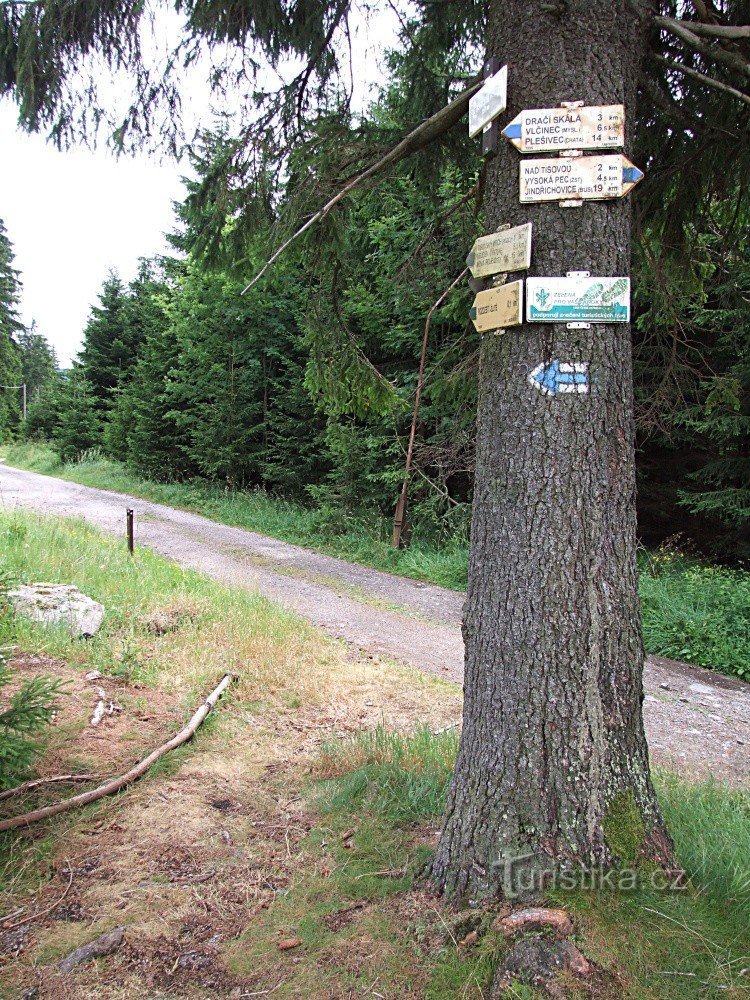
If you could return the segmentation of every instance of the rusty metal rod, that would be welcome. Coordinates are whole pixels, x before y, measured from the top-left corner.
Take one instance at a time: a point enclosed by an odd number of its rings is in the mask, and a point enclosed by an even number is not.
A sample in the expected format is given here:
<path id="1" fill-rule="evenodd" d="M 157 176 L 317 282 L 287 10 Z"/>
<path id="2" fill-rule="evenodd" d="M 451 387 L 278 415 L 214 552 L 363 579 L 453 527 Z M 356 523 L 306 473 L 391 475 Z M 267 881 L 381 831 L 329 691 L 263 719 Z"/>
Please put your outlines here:
<path id="1" fill-rule="evenodd" d="M 404 477 L 400 494 L 396 507 L 394 515 L 393 548 L 401 548 L 401 538 L 406 516 L 406 511 L 408 496 L 408 487 L 410 478 L 412 463 L 416 430 L 422 394 L 426 356 L 432 316 L 456 286 L 468 272 L 468 267 L 464 269 L 431 307 L 427 315 L 423 340 L 413 414 L 408 445 Z"/>

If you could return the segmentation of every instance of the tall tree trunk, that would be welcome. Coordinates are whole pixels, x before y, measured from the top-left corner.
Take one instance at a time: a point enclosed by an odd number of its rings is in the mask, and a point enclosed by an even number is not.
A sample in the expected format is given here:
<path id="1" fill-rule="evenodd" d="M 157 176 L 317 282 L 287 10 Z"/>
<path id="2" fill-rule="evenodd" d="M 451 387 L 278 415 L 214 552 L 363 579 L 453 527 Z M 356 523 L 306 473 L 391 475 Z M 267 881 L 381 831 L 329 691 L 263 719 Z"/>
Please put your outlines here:
<path id="1" fill-rule="evenodd" d="M 630 329 L 624 324 L 569 331 L 564 325 L 535 324 L 484 335 L 481 351 L 477 456 L 468 595 L 464 629 L 466 649 L 464 726 L 441 838 L 432 877 L 447 895 L 473 898 L 538 896 L 552 872 L 633 864 L 639 855 L 667 863 L 671 850 L 652 787 L 642 717 L 642 645 L 636 571 L 634 441 Z M 587 104 L 625 103 L 628 124 L 632 123 L 638 74 L 646 42 L 646 6 L 624 0 L 571 0 L 542 5 L 531 0 L 491 0 L 487 51 L 509 66 L 509 106 L 501 125 L 526 108 L 558 107 L 561 101 L 583 100 Z M 631 213 L 628 199 L 584 203 L 583 208 L 519 204 L 519 153 L 506 143 L 489 169 L 486 204 L 489 232 L 504 223 L 534 222 L 533 275 L 564 275 L 571 269 L 604 276 L 629 275 Z M 527 378 L 538 364 L 553 360 L 589 363 L 589 394 L 544 395 Z"/>

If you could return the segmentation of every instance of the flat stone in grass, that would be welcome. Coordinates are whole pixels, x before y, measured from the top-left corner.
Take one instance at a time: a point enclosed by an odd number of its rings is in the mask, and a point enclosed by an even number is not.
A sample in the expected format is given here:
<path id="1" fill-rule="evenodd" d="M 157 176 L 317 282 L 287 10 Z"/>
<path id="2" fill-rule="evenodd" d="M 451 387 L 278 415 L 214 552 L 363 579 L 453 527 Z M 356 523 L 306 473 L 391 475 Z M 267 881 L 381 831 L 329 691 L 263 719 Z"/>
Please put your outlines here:
<path id="1" fill-rule="evenodd" d="M 104 606 L 83 594 L 76 586 L 59 584 L 39 583 L 20 586 L 8 592 L 8 597 L 16 613 L 43 624 L 65 624 L 73 637 L 89 637 L 94 635 L 100 627 L 104 616 Z"/>

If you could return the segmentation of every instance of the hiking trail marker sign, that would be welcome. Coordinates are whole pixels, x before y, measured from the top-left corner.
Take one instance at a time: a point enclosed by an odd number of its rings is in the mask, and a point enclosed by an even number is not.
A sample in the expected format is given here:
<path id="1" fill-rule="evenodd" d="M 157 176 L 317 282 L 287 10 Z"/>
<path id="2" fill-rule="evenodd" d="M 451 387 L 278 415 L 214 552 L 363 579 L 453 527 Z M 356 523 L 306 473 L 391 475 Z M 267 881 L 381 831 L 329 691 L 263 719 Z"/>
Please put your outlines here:
<path id="1" fill-rule="evenodd" d="M 498 273 L 522 270 L 530 267 L 531 255 L 532 223 L 526 223 L 516 227 L 504 229 L 476 240 L 465 261 L 475 279 L 485 277 Z"/>
<path id="2" fill-rule="evenodd" d="M 589 389 L 589 375 L 587 362 L 562 362 L 555 360 L 548 363 L 541 363 L 529 373 L 528 378 L 531 385 L 546 395 L 556 395 L 560 393 L 587 394 Z"/>
<path id="3" fill-rule="evenodd" d="M 470 317 L 477 331 L 482 332 L 508 327 L 521 325 L 523 321 L 523 281 L 519 280 L 508 284 L 504 284 L 479 292 L 476 296 L 470 312 Z"/>
<path id="4" fill-rule="evenodd" d="M 624 133 L 625 113 L 624 105 L 617 105 L 549 108 L 522 111 L 502 131 L 502 135 L 512 143 L 521 153 L 554 152 L 573 150 L 618 148 L 624 145 Z"/>
<path id="5" fill-rule="evenodd" d="M 568 156 L 520 160 L 520 203 L 531 203 L 567 200 L 571 199 L 600 200 L 624 197 L 645 175 L 622 154 L 574 157 Z"/>
<path id="6" fill-rule="evenodd" d="M 564 277 L 539 277 L 526 279 L 526 322 L 563 323 L 627 323 L 630 319 L 630 279 L 626 277 L 597 277 L 575 275 Z"/>
<path id="7" fill-rule="evenodd" d="M 507 66 L 504 66 L 488 78 L 481 89 L 469 100 L 469 136 L 473 138 L 477 135 L 499 115 L 504 111 L 507 105 L 507 79 L 508 71 Z"/>

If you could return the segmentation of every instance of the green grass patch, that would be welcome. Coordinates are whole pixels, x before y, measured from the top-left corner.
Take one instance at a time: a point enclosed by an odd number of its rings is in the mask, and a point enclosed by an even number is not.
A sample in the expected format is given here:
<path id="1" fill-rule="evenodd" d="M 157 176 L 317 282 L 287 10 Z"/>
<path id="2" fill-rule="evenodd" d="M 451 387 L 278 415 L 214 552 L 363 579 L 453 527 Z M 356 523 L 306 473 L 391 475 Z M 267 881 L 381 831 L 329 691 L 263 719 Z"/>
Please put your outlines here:
<path id="1" fill-rule="evenodd" d="M 156 483 L 136 477 L 123 466 L 94 453 L 75 463 L 63 464 L 50 447 L 22 443 L 4 449 L 8 464 L 87 485 L 122 492 L 204 515 L 222 523 L 242 527 L 301 546 L 397 574 L 459 590 L 466 588 L 468 547 L 463 537 L 438 546 L 416 537 L 408 550 L 394 550 L 391 544 L 391 520 L 373 514 L 342 512 L 332 519 L 331 512 L 289 502 L 260 490 L 230 490 L 206 482 Z M 648 652 L 711 668 L 736 677 L 750 680 L 750 573 L 708 565 L 671 552 L 641 553 L 640 584 L 644 638 Z"/>
<path id="2" fill-rule="evenodd" d="M 340 741 L 324 745 L 314 773 L 323 780 L 320 793 L 320 801 L 323 808 L 334 813 L 355 813 L 362 810 L 395 824 L 405 824 L 431 820 L 441 815 L 458 745 L 457 730 L 435 735 L 424 727 L 408 739 L 381 726 L 371 733 L 362 733 L 354 741 Z"/>
<path id="3" fill-rule="evenodd" d="M 304 671 L 291 674 L 280 665 L 309 649 L 314 658 L 324 645 L 317 630 L 258 595 L 226 587 L 141 547 L 130 557 L 122 541 L 106 537 L 89 524 L 17 511 L 0 513 L 0 575 L 11 584 L 42 582 L 72 584 L 105 606 L 104 625 L 94 637 L 84 641 L 72 638 L 64 626 L 44 626 L 11 614 L 0 615 L 0 647 L 16 645 L 27 652 L 57 656 L 84 670 L 96 669 L 134 683 L 184 689 L 187 697 L 193 697 L 226 670 L 241 666 L 242 676 L 254 681 L 242 690 L 248 701 L 275 691 L 288 704 L 299 698 L 304 690 Z M 162 635 L 153 626 L 164 620 L 172 621 L 174 630 Z M 278 656 L 280 667 L 272 667 L 273 656 Z"/>
<path id="4" fill-rule="evenodd" d="M 687 784 L 671 774 L 656 774 L 659 798 L 689 883 L 682 891 L 659 891 L 645 884 L 632 891 L 606 890 L 553 892 L 549 902 L 569 908 L 578 926 L 578 941 L 585 953 L 606 967 L 620 969 L 630 984 L 622 995 L 636 1000 L 706 1000 L 713 997 L 738 997 L 750 986 L 745 969 L 750 963 L 750 795 L 713 783 Z M 418 821 L 436 823 L 443 812 L 447 782 L 455 755 L 455 734 L 431 735 L 426 729 L 407 737 L 381 729 L 324 747 L 313 775 L 319 780 L 315 792 L 322 807 L 341 827 L 353 820 L 378 823 L 380 828 L 405 831 Z M 444 949 L 432 967 L 433 996 L 452 996 L 472 967 L 485 985 L 493 944 L 490 936 L 471 965 L 458 950 Z M 518 996 L 537 996 L 533 991 L 519 989 Z"/>

